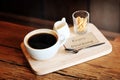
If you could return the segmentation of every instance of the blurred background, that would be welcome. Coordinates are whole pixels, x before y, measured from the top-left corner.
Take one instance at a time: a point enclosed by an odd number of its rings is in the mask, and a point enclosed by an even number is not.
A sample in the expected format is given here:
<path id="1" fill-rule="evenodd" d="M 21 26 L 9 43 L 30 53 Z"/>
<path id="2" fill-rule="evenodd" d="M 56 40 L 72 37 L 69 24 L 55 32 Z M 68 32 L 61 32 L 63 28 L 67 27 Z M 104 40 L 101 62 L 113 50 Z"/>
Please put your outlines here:
<path id="1" fill-rule="evenodd" d="M 46 20 L 54 21 L 61 20 L 62 17 L 66 17 L 68 23 L 71 24 L 72 24 L 72 16 L 71 16 L 74 11 L 79 10 L 87 10 L 90 14 L 90 22 L 96 25 L 99 29 L 115 32 L 120 33 L 120 0 L 0 0 L 0 15 L 9 14 L 22 15 L 22 16 L 38 18 Z M 1 16 L 0 18 L 2 18 Z"/>

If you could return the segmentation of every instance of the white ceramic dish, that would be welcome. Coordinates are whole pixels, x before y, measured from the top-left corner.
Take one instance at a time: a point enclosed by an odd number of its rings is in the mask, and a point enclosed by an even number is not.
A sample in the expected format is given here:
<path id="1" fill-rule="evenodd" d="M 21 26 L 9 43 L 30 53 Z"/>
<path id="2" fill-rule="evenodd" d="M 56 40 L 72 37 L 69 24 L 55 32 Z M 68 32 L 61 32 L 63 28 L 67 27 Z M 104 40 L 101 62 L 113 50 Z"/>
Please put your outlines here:
<path id="1" fill-rule="evenodd" d="M 61 47 L 56 55 L 51 59 L 43 61 L 38 61 L 31 58 L 27 52 L 25 48 L 23 43 L 22 42 L 21 47 L 25 56 L 27 59 L 31 67 L 35 72 L 38 75 L 42 75 L 46 74 L 59 70 L 75 65 L 91 60 L 108 54 L 112 51 L 112 45 L 110 43 L 98 29 L 93 24 L 89 23 L 88 26 L 88 31 L 86 32 L 92 32 L 100 42 L 105 42 L 105 44 L 98 46 L 86 49 L 80 51 L 76 54 L 67 53 L 64 49 L 64 47 Z M 75 34 L 73 32 L 73 28 L 71 28 L 71 36 L 75 36 Z"/>

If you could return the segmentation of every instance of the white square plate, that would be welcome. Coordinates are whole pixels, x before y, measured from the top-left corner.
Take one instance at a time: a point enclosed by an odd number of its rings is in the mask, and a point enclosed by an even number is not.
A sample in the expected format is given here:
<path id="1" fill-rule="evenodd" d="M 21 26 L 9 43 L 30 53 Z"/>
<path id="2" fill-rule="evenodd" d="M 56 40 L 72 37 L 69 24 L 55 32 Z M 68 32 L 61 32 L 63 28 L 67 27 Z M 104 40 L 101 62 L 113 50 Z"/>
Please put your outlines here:
<path id="1" fill-rule="evenodd" d="M 30 65 L 33 70 L 38 75 L 42 75 L 46 74 L 59 70 L 75 65 L 91 60 L 108 54 L 112 51 L 112 45 L 110 43 L 98 29 L 93 24 L 89 23 L 87 27 L 88 27 L 88 29 L 87 33 L 92 32 L 95 36 L 100 42 L 105 42 L 105 44 L 98 46 L 86 49 L 80 51 L 76 54 L 69 53 L 64 50 L 64 47 L 61 47 L 56 55 L 52 58 L 48 60 L 43 61 L 39 61 L 32 59 L 26 50 L 24 45 L 22 42 L 21 45 L 22 50 Z M 73 28 L 71 28 L 71 36 L 75 36 L 75 34 L 73 32 Z"/>

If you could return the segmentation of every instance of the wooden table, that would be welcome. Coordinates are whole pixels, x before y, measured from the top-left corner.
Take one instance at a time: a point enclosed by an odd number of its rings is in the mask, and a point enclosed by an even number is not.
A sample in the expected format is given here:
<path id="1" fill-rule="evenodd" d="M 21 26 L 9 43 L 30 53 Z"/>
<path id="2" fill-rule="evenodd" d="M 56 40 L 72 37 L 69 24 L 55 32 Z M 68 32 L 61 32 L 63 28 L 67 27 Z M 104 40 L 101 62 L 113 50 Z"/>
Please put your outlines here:
<path id="1" fill-rule="evenodd" d="M 73 66 L 68 68 L 51 73 L 46 75 L 40 76 L 35 75 L 31 69 L 20 47 L 20 43 L 22 42 L 25 35 L 30 31 L 35 29 L 37 28 L 33 27 L 17 24 L 9 22 L 4 21 L 0 21 L 0 80 L 120 80 L 120 42 L 118 41 L 110 41 L 113 47 L 113 51 L 108 55 L 92 60 L 84 63 Z M 47 27 L 44 25 L 43 25 L 39 28 L 43 27 Z M 41 23 L 42 25 L 43 23 L 44 21 Z M 46 23 L 44 23 L 44 24 L 48 24 Z M 49 25 L 48 27 L 50 27 Z"/>

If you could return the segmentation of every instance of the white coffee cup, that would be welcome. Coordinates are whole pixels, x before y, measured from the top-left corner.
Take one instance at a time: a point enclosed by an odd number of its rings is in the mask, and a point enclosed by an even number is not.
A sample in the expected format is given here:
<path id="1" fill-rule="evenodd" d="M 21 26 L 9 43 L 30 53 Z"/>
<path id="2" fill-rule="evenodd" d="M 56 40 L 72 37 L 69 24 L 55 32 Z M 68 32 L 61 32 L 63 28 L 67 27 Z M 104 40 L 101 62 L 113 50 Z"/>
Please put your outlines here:
<path id="1" fill-rule="evenodd" d="M 46 60 L 52 58 L 54 55 L 55 57 L 55 55 L 59 49 L 65 42 L 66 41 L 64 36 L 63 35 L 59 35 L 56 31 L 49 29 L 36 29 L 38 30 L 34 30 L 28 33 L 24 38 L 24 44 L 26 48 L 26 49 L 32 58 L 33 58 L 37 60 Z M 28 40 L 29 40 L 31 36 L 38 34 L 42 34 L 40 33 L 45 33 L 50 34 L 54 36 L 55 36 L 56 40 L 57 38 L 56 42 L 57 43 L 55 43 L 49 47 L 48 48 L 38 49 L 34 48 L 29 45 Z"/>

